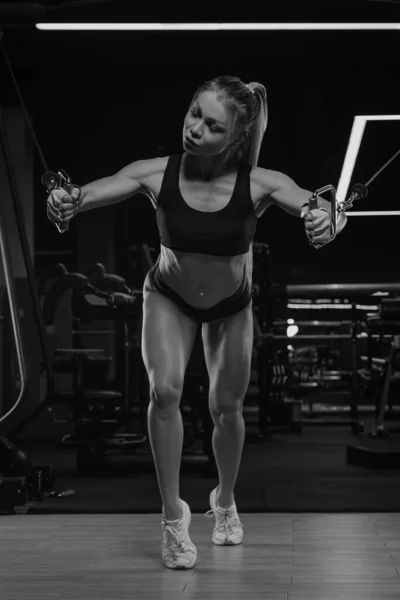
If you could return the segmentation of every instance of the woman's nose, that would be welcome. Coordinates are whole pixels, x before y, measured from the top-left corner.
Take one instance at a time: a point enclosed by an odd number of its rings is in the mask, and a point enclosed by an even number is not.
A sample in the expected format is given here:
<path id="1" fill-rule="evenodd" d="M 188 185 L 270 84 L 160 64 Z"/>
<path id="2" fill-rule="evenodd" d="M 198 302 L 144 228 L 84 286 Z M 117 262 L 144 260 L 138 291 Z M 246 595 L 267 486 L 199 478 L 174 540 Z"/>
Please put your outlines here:
<path id="1" fill-rule="evenodd" d="M 200 137 L 201 135 L 201 131 L 199 127 L 200 126 L 195 126 L 197 127 L 192 127 L 190 130 L 192 135 L 195 137 Z"/>

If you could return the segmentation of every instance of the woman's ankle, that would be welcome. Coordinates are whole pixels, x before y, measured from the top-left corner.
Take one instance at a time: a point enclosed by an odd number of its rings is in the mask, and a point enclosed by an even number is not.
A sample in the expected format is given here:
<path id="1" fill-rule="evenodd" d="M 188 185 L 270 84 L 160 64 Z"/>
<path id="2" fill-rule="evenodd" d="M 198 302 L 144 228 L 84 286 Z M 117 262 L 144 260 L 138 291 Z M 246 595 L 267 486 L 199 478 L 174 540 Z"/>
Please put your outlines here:
<path id="1" fill-rule="evenodd" d="M 181 503 L 180 503 L 176 506 L 171 506 L 167 507 L 163 506 L 163 515 L 166 521 L 173 521 L 180 520 L 183 516 L 183 509 Z"/>

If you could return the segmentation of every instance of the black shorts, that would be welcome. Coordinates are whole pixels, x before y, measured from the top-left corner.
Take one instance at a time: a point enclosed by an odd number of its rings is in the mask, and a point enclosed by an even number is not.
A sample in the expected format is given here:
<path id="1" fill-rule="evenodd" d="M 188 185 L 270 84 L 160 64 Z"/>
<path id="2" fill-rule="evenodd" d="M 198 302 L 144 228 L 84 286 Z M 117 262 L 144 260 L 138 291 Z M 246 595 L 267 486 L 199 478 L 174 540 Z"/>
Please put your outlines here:
<path id="1" fill-rule="evenodd" d="M 229 317 L 236 314 L 248 306 L 252 300 L 252 291 L 248 284 L 245 275 L 238 290 L 231 296 L 223 300 L 214 306 L 207 309 L 200 309 L 193 307 L 184 300 L 172 289 L 166 284 L 159 270 L 159 257 L 156 263 L 148 273 L 148 280 L 150 287 L 174 301 L 184 313 L 196 323 L 199 324 Z"/>

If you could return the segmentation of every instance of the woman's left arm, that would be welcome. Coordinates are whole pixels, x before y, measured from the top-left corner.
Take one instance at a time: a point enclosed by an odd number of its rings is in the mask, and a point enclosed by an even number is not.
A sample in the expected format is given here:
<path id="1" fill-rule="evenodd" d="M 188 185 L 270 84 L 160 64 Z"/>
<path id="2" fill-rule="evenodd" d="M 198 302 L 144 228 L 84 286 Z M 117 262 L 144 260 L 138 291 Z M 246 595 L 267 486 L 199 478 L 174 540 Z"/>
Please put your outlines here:
<path id="1" fill-rule="evenodd" d="M 302 218 L 305 224 L 307 235 L 313 233 L 315 240 L 315 245 L 324 245 L 329 241 L 331 226 L 331 205 L 329 201 L 318 195 L 318 200 L 319 208 L 310 210 L 308 205 L 313 193 L 300 187 L 288 176 L 280 172 L 260 169 L 259 177 L 262 181 L 265 192 L 271 203 L 276 205 L 292 215 Z M 341 232 L 346 224 L 347 220 L 346 214 L 341 211 L 337 225 L 337 233 Z"/>

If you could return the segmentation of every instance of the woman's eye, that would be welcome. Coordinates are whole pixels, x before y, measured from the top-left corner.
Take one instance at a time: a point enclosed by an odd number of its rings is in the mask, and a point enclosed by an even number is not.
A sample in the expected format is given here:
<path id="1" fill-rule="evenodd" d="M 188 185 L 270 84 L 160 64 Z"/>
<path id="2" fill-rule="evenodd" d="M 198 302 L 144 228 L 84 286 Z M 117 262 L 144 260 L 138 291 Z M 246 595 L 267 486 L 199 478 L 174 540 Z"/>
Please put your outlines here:
<path id="1" fill-rule="evenodd" d="M 194 108 L 190 110 L 190 112 L 194 117 L 198 117 L 200 116 L 198 110 Z M 217 133 L 219 130 L 217 126 L 212 124 L 210 125 L 209 126 L 211 131 Z"/>

